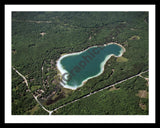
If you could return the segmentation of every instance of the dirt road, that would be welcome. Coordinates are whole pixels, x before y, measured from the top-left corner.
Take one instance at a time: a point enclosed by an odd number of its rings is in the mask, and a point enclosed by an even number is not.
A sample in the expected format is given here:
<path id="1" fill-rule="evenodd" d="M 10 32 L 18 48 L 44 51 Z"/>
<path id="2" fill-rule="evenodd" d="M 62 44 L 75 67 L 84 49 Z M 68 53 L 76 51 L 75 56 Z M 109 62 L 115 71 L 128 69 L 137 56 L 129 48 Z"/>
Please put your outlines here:
<path id="1" fill-rule="evenodd" d="M 88 94 L 78 99 L 76 99 L 72 101 L 60 106 L 56 108 L 51 111 L 46 109 L 39 101 L 35 95 L 33 95 L 33 94 L 29 88 L 27 80 L 24 76 L 13 67 L 13 70 L 15 70 L 17 74 L 21 76 L 24 80 L 26 84 L 27 88 L 28 86 L 29 93 L 30 91 L 32 95 L 37 102 L 42 108 L 44 110 L 49 113 L 50 116 L 54 111 L 58 111 L 57 110 L 66 106 L 73 103 L 85 98 L 86 98 L 92 95 L 104 90 L 105 89 L 110 88 L 108 87 L 112 87 L 116 85 L 124 82 L 131 79 L 139 76 L 140 78 L 141 76 L 141 74 L 148 72 L 148 70 L 141 72 L 128 78 L 124 79 L 120 81 L 105 87 L 101 89 Z"/>
<path id="2" fill-rule="evenodd" d="M 24 80 L 24 82 L 25 82 L 27 87 L 29 91 L 32 95 L 36 101 L 42 108 L 44 110 L 50 114 L 48 115 L 51 115 L 53 111 L 50 111 L 45 108 L 39 101 L 36 96 L 32 93 L 28 85 L 27 79 L 24 77 L 26 76 L 24 76 L 17 70 L 13 67 L 13 70 L 15 70 L 17 74 L 21 76 Z"/>

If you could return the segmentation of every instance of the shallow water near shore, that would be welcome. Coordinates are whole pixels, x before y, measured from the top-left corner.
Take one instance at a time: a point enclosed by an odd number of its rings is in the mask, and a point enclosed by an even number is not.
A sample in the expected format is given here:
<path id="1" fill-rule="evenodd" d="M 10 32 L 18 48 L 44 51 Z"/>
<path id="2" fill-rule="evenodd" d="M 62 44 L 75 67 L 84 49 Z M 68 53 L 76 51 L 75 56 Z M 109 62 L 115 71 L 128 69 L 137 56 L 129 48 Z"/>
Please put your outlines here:
<path id="1" fill-rule="evenodd" d="M 57 67 L 61 74 L 62 78 L 61 85 L 66 88 L 72 89 L 74 90 L 83 85 L 87 80 L 97 76 L 101 74 L 103 72 L 105 63 L 108 61 L 111 56 L 120 57 L 125 51 L 124 47 L 116 43 L 109 43 L 109 44 L 101 46 L 94 46 L 89 48 L 85 50 L 80 52 L 67 54 L 63 56 L 61 56 L 57 62 Z"/>

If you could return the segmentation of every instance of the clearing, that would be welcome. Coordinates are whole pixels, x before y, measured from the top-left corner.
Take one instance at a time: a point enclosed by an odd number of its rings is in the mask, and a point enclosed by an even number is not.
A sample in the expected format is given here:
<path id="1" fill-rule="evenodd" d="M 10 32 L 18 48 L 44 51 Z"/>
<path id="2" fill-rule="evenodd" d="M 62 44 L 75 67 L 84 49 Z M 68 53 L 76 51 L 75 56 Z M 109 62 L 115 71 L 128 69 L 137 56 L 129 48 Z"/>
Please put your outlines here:
<path id="1" fill-rule="evenodd" d="M 120 57 L 119 57 L 115 60 L 118 62 L 127 62 L 128 60 L 128 59 L 122 56 Z"/>
<path id="2" fill-rule="evenodd" d="M 145 90 L 139 90 L 138 94 L 136 95 L 139 96 L 141 98 L 147 98 L 148 94 L 149 93 Z"/>

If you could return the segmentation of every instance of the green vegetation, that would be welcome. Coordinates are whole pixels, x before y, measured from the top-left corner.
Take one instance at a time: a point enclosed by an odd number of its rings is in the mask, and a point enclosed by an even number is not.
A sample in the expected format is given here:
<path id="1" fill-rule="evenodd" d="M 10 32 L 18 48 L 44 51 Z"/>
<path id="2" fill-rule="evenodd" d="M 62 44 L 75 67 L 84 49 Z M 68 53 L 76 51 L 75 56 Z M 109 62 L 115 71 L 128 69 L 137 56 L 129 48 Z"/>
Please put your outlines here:
<path id="1" fill-rule="evenodd" d="M 98 113 L 100 115 L 141 115 L 146 114 L 148 113 L 148 103 L 147 106 L 146 104 L 147 108 L 144 110 L 139 107 L 140 98 L 136 96 L 135 95 L 135 91 L 136 93 L 138 87 L 137 86 L 136 81 L 137 83 L 141 82 L 139 81 L 140 79 L 135 78 L 135 79 L 127 81 L 127 83 L 125 82 L 124 85 L 125 86 L 128 83 L 131 87 L 126 89 L 122 89 L 125 88 L 123 85 L 120 85 L 120 89 L 112 91 L 105 90 L 101 92 L 99 92 L 87 98 L 83 99 L 80 100 L 72 104 L 67 105 L 67 106 L 60 109 L 55 113 L 54 114 L 74 115 L 94 115 Z M 144 103 L 145 104 L 148 102 Z"/>
<path id="2" fill-rule="evenodd" d="M 123 57 L 119 57 L 115 60 L 118 62 L 127 62 L 128 60 L 128 59 L 122 56 Z"/>
<path id="3" fill-rule="evenodd" d="M 76 99 L 78 99 L 90 93 L 122 80 L 146 70 L 148 70 L 148 21 L 148 12 L 12 12 L 12 66 L 16 68 L 19 72 L 25 76 L 28 82 L 30 89 L 35 96 L 39 95 L 38 99 L 47 109 L 51 110 Z M 110 91 L 107 89 L 89 97 L 68 105 L 51 114 L 89 114 L 102 115 L 106 114 L 110 115 L 123 114 L 148 114 L 148 98 L 141 98 L 137 95 L 140 90 L 146 90 L 148 93 L 148 86 L 146 86 L 147 81 L 142 78 L 138 77 L 117 85 L 116 86 L 117 90 Z M 109 61 L 106 63 L 104 71 L 101 76 L 88 80 L 84 86 L 74 91 L 65 89 L 60 86 L 58 72 L 56 68 L 56 60 L 63 54 L 81 51 L 91 46 L 105 44 L 113 41 L 118 43 L 125 47 L 126 51 L 122 57 L 118 59 L 111 57 Z M 22 78 L 12 69 L 12 115 L 19 115 L 31 114 L 36 115 L 45 115 L 49 114 L 39 106 L 27 88 Z M 147 72 L 143 76 L 148 77 Z"/>
<path id="4" fill-rule="evenodd" d="M 134 35 L 136 36 L 132 36 L 131 38 L 128 39 L 131 40 L 139 40 L 140 38 L 141 37 Z"/>
<path id="5" fill-rule="evenodd" d="M 148 79 L 149 75 L 149 72 L 147 72 L 141 75 L 144 77 L 147 77 Z"/>

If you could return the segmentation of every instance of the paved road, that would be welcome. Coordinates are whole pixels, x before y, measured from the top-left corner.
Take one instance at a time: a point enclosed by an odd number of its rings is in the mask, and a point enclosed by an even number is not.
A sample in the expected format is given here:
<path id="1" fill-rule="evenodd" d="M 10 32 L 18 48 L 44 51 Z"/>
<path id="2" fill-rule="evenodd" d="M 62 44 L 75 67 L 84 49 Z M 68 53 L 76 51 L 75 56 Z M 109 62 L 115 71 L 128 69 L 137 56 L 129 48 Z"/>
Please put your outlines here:
<path id="1" fill-rule="evenodd" d="M 105 89 L 110 88 L 108 87 L 112 87 L 116 85 L 124 82 L 133 78 L 137 77 L 138 76 L 142 76 L 140 75 L 149 71 L 147 70 L 142 72 L 141 72 L 135 75 L 120 81 L 110 85 L 101 89 L 88 94 L 78 99 L 77 99 L 65 104 L 54 109 L 53 111 L 56 111 L 61 108 L 66 106 L 67 105 L 71 104 L 80 100 L 88 97 L 94 94 L 104 90 Z"/>
<path id="2" fill-rule="evenodd" d="M 13 66 L 13 70 L 15 70 L 17 74 L 21 76 L 24 80 L 29 91 L 29 93 L 30 91 L 32 95 L 36 101 L 42 108 L 44 110 L 50 114 L 48 115 L 51 115 L 53 111 L 50 111 L 45 108 L 39 101 L 36 96 L 32 93 L 28 85 L 27 78 L 26 80 L 25 76 L 23 76 L 19 71 L 18 73 L 18 69 L 17 71 Z"/>
<path id="3" fill-rule="evenodd" d="M 149 71 L 147 70 L 142 72 L 141 72 L 128 78 L 122 80 L 113 84 L 109 85 L 108 86 L 101 89 L 88 94 L 78 99 L 76 99 L 72 101 L 58 107 L 51 111 L 46 109 L 39 101 L 35 95 L 34 96 L 32 92 L 31 94 L 32 94 L 34 98 L 37 102 L 42 108 L 44 110 L 49 113 L 50 116 L 54 111 L 58 111 L 57 110 L 66 106 L 73 103 L 85 98 L 86 98 L 92 95 L 104 90 L 105 89 L 110 88 L 108 87 L 112 87 L 116 85 L 124 82 L 133 78 L 138 77 L 136 76 L 143 77 L 140 75 Z M 24 80 L 26 84 L 26 86 L 27 86 L 29 91 L 31 92 L 31 90 L 29 88 L 28 83 L 26 78 L 13 67 L 13 70 L 15 70 L 17 74 L 21 76 Z"/>

